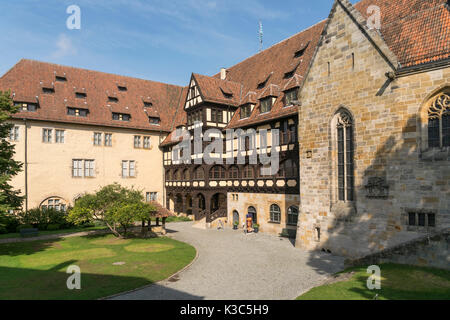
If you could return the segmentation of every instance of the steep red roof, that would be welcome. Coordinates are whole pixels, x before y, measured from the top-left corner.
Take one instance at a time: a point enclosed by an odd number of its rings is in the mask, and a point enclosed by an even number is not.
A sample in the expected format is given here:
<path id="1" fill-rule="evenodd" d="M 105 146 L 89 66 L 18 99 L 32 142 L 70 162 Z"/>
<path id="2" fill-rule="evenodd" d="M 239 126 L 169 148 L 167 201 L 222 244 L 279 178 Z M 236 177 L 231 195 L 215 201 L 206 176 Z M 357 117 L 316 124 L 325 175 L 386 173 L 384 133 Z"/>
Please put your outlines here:
<path id="1" fill-rule="evenodd" d="M 10 89 L 14 95 L 13 99 L 17 102 L 40 103 L 37 112 L 29 112 L 23 111 L 13 116 L 17 118 L 54 121 L 121 127 L 170 132 L 174 123 L 183 93 L 183 87 L 94 71 L 29 60 L 21 60 L 0 79 L 0 90 L 4 91 Z M 67 107 L 89 109 L 88 117 L 75 117 L 67 114 Z M 122 121 L 112 120 L 112 112 L 131 114 L 131 121 Z M 153 125 L 149 123 L 149 117 L 160 117 L 161 125 Z M 53 88 L 54 93 L 43 93 L 43 87 Z M 114 97 L 118 99 L 117 103 L 108 101 L 108 96 Z M 65 77 L 67 81 L 57 81 L 56 76 Z M 85 98 L 76 97 L 77 92 L 86 94 Z M 126 87 L 126 91 L 120 91 L 119 86 Z M 182 115 L 177 115 L 180 121 L 184 120 Z"/>
<path id="2" fill-rule="evenodd" d="M 210 102 L 229 105 L 238 106 L 239 104 L 241 93 L 241 85 L 242 84 L 227 80 L 222 80 L 219 78 L 211 77 L 203 75 L 197 74 L 193 74 L 194 78 L 200 88 L 202 96 L 205 101 Z M 225 96 L 229 94 L 229 97 Z"/>
<path id="3" fill-rule="evenodd" d="M 367 10 L 369 6 L 374 5 L 380 7 L 381 19 L 381 33 L 386 43 L 390 49 L 397 57 L 402 67 L 408 67 L 418 65 L 429 62 L 450 58 L 450 12 L 449 8 L 446 4 L 447 0 L 363 0 L 355 4 L 355 8 L 367 19 L 370 15 Z"/>

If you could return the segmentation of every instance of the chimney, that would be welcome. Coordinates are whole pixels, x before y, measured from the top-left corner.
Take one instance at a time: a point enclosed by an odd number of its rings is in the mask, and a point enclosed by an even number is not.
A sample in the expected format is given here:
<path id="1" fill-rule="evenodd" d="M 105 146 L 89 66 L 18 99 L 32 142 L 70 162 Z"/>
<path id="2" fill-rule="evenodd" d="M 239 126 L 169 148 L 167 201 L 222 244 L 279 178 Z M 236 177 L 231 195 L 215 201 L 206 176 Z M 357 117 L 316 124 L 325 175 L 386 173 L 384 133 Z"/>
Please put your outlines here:
<path id="1" fill-rule="evenodd" d="M 220 79 L 222 80 L 226 80 L 226 76 L 227 70 L 225 68 L 221 68 L 220 71 Z"/>

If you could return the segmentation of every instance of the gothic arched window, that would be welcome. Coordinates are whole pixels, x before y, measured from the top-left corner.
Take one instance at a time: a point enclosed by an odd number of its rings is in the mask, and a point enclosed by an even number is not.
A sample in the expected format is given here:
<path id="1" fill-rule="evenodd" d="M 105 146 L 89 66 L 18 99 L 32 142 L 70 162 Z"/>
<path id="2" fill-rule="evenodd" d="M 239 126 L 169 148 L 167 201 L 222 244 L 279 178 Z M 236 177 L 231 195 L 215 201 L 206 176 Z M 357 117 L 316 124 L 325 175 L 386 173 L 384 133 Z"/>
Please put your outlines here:
<path id="1" fill-rule="evenodd" d="M 450 97 L 449 93 L 442 93 L 436 97 L 438 98 L 433 99 L 431 105 L 428 110 L 428 147 L 435 148 L 450 147 Z"/>
<path id="2" fill-rule="evenodd" d="M 337 132 L 337 169 L 338 199 L 341 201 L 354 201 L 354 154 L 353 131 L 353 125 L 350 114 L 345 111 L 341 111 L 337 116 L 336 128 Z"/>

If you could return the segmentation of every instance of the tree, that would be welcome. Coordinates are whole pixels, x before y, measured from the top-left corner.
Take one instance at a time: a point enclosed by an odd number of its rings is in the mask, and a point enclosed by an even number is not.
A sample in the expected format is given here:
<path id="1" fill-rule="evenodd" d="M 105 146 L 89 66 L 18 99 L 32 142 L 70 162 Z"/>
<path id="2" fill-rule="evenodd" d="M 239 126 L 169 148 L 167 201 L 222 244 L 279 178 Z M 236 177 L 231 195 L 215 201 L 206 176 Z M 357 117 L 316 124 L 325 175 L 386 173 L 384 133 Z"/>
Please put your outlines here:
<path id="1" fill-rule="evenodd" d="M 122 238 L 126 236 L 128 230 L 135 222 L 149 219 L 151 214 L 155 209 L 152 205 L 145 203 L 143 193 L 134 189 L 129 189 L 122 187 L 118 184 L 113 184 L 103 188 L 94 194 L 86 194 L 76 201 L 74 208 L 69 211 L 69 220 L 76 224 L 82 224 L 88 222 L 99 221 L 105 223 L 114 235 Z"/>
<path id="2" fill-rule="evenodd" d="M 0 91 L 0 213 L 4 213 L 10 210 L 15 210 L 21 208 L 23 200 L 23 197 L 19 195 L 21 190 L 14 190 L 10 183 L 11 179 L 21 171 L 22 163 L 13 159 L 15 153 L 14 148 L 16 147 L 7 140 L 13 125 L 6 122 L 11 118 L 11 114 L 18 112 L 18 108 L 14 106 L 9 90 L 5 92 Z"/>

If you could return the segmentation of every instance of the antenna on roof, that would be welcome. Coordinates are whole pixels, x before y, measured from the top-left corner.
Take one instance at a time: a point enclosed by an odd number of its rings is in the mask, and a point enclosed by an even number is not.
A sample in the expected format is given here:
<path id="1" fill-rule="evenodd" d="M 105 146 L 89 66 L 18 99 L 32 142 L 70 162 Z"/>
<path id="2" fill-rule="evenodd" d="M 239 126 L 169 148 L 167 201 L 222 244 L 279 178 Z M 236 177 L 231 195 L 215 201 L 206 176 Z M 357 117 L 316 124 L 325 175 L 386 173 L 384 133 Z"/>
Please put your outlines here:
<path id="1" fill-rule="evenodd" d="M 258 31 L 259 37 L 259 42 L 260 46 L 259 51 L 261 52 L 263 48 L 263 26 L 262 21 L 259 21 L 259 33 Z"/>

